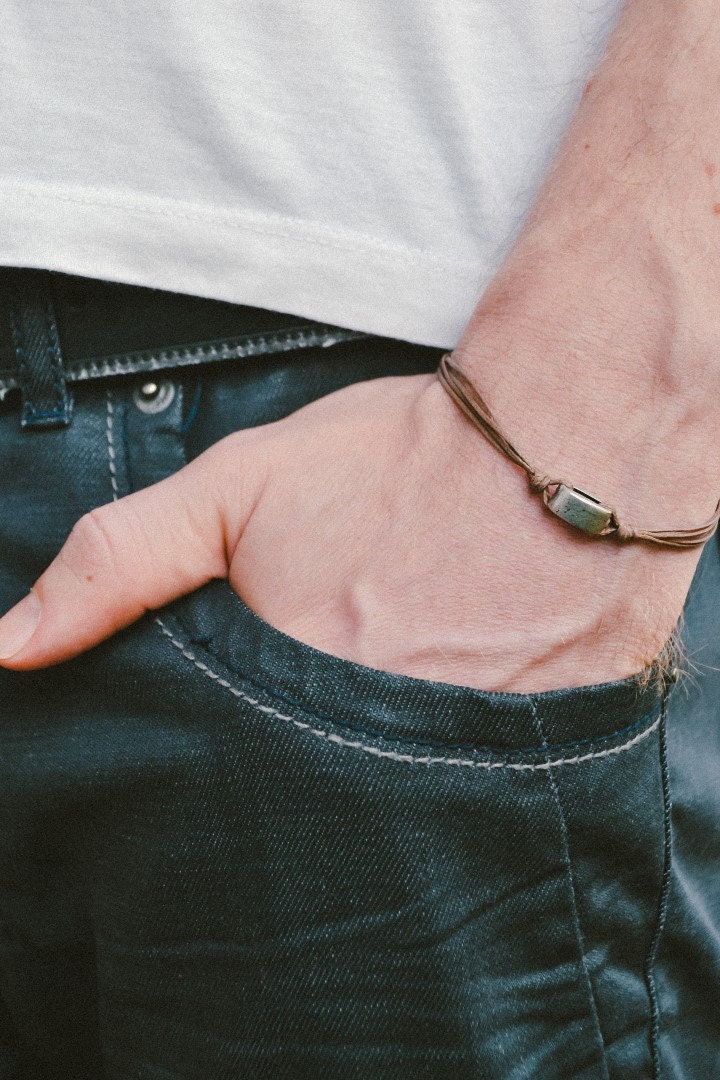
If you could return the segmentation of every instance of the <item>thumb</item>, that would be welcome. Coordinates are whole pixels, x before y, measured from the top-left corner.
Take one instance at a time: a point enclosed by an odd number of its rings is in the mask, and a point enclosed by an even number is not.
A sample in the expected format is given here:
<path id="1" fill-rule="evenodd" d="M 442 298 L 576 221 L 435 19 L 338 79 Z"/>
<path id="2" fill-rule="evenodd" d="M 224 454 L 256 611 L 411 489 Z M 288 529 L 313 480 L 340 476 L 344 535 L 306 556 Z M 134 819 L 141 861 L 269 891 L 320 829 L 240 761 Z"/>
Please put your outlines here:
<path id="1" fill-rule="evenodd" d="M 30 670 L 70 659 L 138 619 L 142 615 L 196 589 L 213 578 L 228 575 L 228 551 L 232 551 L 255 501 L 256 485 L 249 474 L 237 478 L 237 436 L 229 436 L 168 479 L 118 501 L 96 508 L 79 520 L 59 554 L 35 584 L 31 592 L 0 620 L 0 665 L 16 670 Z M 244 471 L 254 455 L 242 453 Z M 225 507 L 233 507 L 230 521 Z"/>

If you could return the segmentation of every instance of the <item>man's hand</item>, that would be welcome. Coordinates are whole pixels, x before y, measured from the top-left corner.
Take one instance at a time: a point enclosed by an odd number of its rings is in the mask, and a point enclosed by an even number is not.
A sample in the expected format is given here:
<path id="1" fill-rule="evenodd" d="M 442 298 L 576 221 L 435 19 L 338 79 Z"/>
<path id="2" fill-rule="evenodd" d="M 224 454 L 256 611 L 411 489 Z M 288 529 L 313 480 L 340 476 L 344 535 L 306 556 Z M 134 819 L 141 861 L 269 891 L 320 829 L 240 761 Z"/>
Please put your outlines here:
<path id="1" fill-rule="evenodd" d="M 216 577 L 226 577 L 251 608 L 278 628 L 318 648 L 376 668 L 489 689 L 532 691 L 623 677 L 637 671 L 659 651 L 679 614 L 696 554 L 653 552 L 588 539 L 551 516 L 528 492 L 524 476 L 471 428 L 432 376 L 377 379 L 329 395 L 283 421 L 226 438 L 170 479 L 95 511 L 82 519 L 25 604 L 30 630 L 39 611 L 39 621 L 28 643 L 5 662 L 18 671 L 68 659 L 154 609 Z M 683 564 L 673 589 L 652 587 L 652 577 Z M 7 626 L 22 636 L 23 619 L 10 613 Z"/>

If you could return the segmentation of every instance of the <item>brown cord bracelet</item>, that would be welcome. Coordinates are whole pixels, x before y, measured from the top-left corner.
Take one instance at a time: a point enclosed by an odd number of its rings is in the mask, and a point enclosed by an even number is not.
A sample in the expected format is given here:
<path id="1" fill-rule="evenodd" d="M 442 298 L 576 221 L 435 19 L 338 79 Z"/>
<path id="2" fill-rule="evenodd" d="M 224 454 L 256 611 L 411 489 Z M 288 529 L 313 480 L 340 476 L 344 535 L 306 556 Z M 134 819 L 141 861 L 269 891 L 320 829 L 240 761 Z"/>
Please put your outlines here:
<path id="1" fill-rule="evenodd" d="M 541 495 L 544 504 L 553 514 L 589 535 L 600 537 L 612 537 L 621 541 L 639 540 L 676 548 L 687 548 L 702 545 L 714 534 L 720 521 L 720 500 L 717 505 L 713 518 L 704 525 L 693 529 L 674 531 L 670 530 L 650 531 L 635 529 L 619 521 L 615 511 L 583 491 L 561 480 L 553 479 L 534 470 L 503 434 L 489 408 L 468 377 L 452 363 L 451 354 L 447 353 L 441 359 L 437 374 L 441 384 L 456 404 L 474 425 L 493 445 L 527 473 L 531 492 Z"/>

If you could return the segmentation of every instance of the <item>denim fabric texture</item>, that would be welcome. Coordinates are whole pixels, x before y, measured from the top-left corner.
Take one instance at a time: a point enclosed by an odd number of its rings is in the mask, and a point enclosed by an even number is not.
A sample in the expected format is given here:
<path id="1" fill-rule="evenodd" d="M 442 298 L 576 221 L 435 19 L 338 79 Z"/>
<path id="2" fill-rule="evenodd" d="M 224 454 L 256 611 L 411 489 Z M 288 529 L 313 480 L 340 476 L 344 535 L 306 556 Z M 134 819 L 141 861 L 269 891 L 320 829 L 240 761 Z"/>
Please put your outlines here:
<path id="1" fill-rule="evenodd" d="M 267 625 L 223 582 L 214 582 L 72 662 L 29 675 L 0 671 L 0 1080 L 228 1080 L 238 1078 L 525 1080 L 708 1080 L 720 1077 L 720 548 L 715 537 L 705 548 L 686 606 L 684 640 L 695 670 L 664 690 L 634 680 L 527 695 L 492 693 L 377 672 L 314 650 Z M 434 370 L 439 352 L 386 339 L 367 339 L 167 372 L 163 408 L 153 413 L 138 407 L 141 375 L 76 382 L 70 426 L 46 431 L 21 429 L 19 392 L 0 402 L 0 602 L 3 610 L 22 597 L 85 511 L 166 477 L 226 433 L 284 416 L 313 399 L 358 379 Z"/>

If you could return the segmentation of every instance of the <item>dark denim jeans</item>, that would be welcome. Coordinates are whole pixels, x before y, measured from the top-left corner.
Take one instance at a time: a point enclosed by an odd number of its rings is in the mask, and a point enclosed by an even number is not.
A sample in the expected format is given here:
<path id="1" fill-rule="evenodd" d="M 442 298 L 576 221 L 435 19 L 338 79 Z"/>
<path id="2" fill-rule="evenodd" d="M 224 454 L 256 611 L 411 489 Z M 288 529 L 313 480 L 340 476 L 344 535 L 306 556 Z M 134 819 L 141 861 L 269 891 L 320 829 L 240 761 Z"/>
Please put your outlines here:
<path id="1" fill-rule="evenodd" d="M 530 695 L 488 693 L 382 673 L 322 654 L 278 632 L 252 613 L 224 582 L 214 583 L 140 623 L 74 662 L 31 675 L 0 672 L 0 1080 L 307 1078 L 453 1078 L 457 1080 L 712 1079 L 720 1075 L 720 552 L 716 537 L 706 546 L 687 604 L 684 639 L 695 670 L 664 690 L 623 682 Z M 386 374 L 433 370 L 438 352 L 375 337 L 163 372 L 155 396 L 138 393 L 145 375 L 81 379 L 73 385 L 72 424 L 49 430 L 21 430 L 18 394 L 10 391 L 0 406 L 0 606 L 18 600 L 60 547 L 76 519 L 90 508 L 165 477 L 227 432 L 277 418 L 346 383 Z M 83 315 L 90 332 L 99 312 L 91 303 Z"/>

